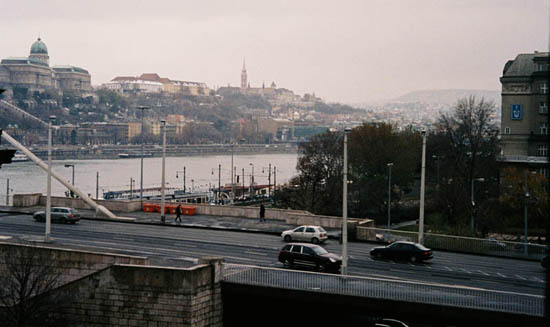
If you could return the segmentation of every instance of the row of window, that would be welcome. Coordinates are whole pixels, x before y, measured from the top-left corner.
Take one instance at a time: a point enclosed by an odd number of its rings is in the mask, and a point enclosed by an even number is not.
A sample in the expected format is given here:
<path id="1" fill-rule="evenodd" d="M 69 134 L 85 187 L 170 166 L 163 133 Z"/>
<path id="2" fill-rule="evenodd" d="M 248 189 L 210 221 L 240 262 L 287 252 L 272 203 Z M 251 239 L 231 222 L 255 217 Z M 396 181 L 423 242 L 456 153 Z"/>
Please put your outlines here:
<path id="1" fill-rule="evenodd" d="M 549 146 L 545 144 L 539 144 L 537 148 L 537 156 L 543 157 L 548 155 L 549 151 Z"/>
<path id="2" fill-rule="evenodd" d="M 539 129 L 540 135 L 548 135 L 550 130 L 548 123 L 544 122 L 539 124 Z M 511 134 L 511 128 L 509 127 L 505 127 L 504 130 L 504 134 L 508 134 L 507 135 Z"/>

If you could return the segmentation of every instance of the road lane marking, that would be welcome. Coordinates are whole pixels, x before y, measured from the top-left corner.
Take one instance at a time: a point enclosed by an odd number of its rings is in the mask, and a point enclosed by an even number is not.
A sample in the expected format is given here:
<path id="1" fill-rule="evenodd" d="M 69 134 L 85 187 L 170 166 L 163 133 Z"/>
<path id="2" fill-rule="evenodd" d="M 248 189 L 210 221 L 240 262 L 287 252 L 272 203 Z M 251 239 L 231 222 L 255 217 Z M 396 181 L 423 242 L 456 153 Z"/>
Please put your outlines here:
<path id="1" fill-rule="evenodd" d="M 247 261 L 258 262 L 263 263 L 264 261 L 265 260 L 260 260 L 245 258 L 239 257 L 227 256 L 223 256 L 226 258 L 230 258 L 236 260 L 242 260 Z"/>
<path id="2" fill-rule="evenodd" d="M 506 278 L 507 276 L 501 273 L 497 272 L 497 276 L 498 274 L 501 278 L 502 277 Z"/>
<path id="3" fill-rule="evenodd" d="M 478 271 L 481 275 L 482 274 L 486 276 L 489 276 L 489 274 L 484 272 L 480 270 L 477 270 L 477 273 Z"/>
<path id="4" fill-rule="evenodd" d="M 536 277 L 532 277 L 531 280 L 537 282 L 545 282 L 543 280 Z"/>
<path id="5" fill-rule="evenodd" d="M 454 271 L 452 269 L 447 266 L 443 267 L 449 271 Z"/>
<path id="6" fill-rule="evenodd" d="M 245 251 L 245 253 L 250 254 L 257 255 L 266 256 L 269 254 L 265 253 L 262 253 L 250 251 Z"/>
<path id="7" fill-rule="evenodd" d="M 524 277 L 516 274 L 515 276 L 520 279 L 523 280 L 528 280 Z"/>

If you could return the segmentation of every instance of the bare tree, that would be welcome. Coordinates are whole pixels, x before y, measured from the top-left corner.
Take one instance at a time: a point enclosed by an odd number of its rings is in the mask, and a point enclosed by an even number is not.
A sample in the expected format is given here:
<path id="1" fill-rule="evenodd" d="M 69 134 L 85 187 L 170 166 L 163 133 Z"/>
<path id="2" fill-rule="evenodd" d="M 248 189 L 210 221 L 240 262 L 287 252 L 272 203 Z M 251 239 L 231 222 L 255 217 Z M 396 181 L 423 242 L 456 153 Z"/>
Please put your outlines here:
<path id="1" fill-rule="evenodd" d="M 0 257 L 0 320 L 3 326 L 54 326 L 59 324 L 61 318 L 60 311 L 63 301 L 62 297 L 52 295 L 51 291 L 60 285 L 60 275 L 54 261 L 46 252 L 30 246 L 2 246 Z"/>

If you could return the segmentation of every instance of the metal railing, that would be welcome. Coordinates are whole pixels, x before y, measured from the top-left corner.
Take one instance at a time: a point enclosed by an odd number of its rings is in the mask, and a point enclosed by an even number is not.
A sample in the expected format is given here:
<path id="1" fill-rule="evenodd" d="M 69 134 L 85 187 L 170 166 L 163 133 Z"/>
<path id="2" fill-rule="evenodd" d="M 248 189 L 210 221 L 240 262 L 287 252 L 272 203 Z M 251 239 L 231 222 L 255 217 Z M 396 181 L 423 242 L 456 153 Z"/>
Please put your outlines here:
<path id="1" fill-rule="evenodd" d="M 297 290 L 373 298 L 389 300 L 448 306 L 528 315 L 533 316 L 543 316 L 544 310 L 544 297 L 510 292 L 481 290 L 467 287 L 454 287 L 438 284 L 389 280 L 378 278 L 347 276 L 320 273 L 297 271 L 273 268 L 223 263 L 223 281 L 232 283 Z"/>
<path id="2" fill-rule="evenodd" d="M 504 241 L 493 239 L 485 239 L 428 233 L 425 233 L 423 243 L 426 247 L 438 250 L 446 250 L 466 253 L 490 255 L 506 257 L 539 260 L 545 255 L 546 248 L 544 245 L 531 243 Z M 418 242 L 418 233 L 409 231 L 391 230 L 368 227 L 357 227 L 361 230 L 362 240 L 373 241 L 391 242 L 401 240 L 414 242 Z"/>

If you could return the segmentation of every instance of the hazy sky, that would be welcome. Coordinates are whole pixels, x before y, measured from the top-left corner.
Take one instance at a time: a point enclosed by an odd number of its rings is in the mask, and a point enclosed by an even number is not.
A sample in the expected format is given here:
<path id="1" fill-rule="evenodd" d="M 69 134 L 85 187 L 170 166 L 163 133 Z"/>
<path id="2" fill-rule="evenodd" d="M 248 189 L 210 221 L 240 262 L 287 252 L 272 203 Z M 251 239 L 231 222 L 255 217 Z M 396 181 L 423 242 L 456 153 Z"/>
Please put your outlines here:
<path id="1" fill-rule="evenodd" d="M 251 86 L 272 82 L 301 94 L 312 91 L 325 100 L 350 103 L 395 97 L 414 90 L 459 88 L 500 89 L 499 79 L 505 62 L 518 54 L 548 50 L 548 0 L 268 0 L 173 0 L 140 1 L 98 0 L 0 0 L 0 58 L 28 55 L 31 45 L 39 34 L 48 47 L 51 65 L 69 64 L 89 69 L 94 86 L 106 82 L 118 75 L 135 76 L 145 72 L 154 72 L 173 79 L 205 82 L 211 87 L 240 85 L 240 74 L 244 56 Z"/>

